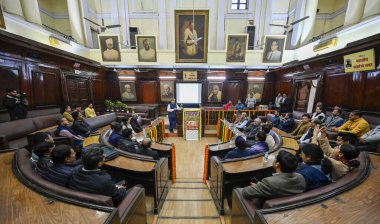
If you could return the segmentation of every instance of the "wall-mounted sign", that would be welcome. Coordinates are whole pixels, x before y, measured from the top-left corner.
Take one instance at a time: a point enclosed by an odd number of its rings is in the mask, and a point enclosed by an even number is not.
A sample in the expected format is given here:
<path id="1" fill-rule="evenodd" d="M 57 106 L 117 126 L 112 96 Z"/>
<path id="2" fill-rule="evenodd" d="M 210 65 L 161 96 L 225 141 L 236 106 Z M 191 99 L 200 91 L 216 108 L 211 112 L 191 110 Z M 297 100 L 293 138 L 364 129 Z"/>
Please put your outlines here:
<path id="1" fill-rule="evenodd" d="M 353 72 L 371 70 L 375 69 L 375 56 L 374 49 L 370 49 L 365 51 L 359 52 L 353 54 L 347 55 L 344 56 L 344 63 L 345 71 L 346 73 Z"/>
<path id="2" fill-rule="evenodd" d="M 186 81 L 197 81 L 197 71 L 183 71 L 183 80 Z"/>

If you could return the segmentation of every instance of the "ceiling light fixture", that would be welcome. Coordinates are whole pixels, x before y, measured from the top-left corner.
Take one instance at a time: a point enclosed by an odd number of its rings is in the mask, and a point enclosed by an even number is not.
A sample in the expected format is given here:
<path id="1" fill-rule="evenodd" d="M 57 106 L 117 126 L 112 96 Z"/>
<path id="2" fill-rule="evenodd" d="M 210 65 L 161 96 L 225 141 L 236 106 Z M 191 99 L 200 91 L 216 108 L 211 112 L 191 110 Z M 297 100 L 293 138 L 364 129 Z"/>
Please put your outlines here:
<path id="1" fill-rule="evenodd" d="M 134 76 L 118 76 L 119 80 L 135 80 L 136 77 Z"/>
<path id="2" fill-rule="evenodd" d="M 176 76 L 160 76 L 159 79 L 176 79 Z"/>
<path id="3" fill-rule="evenodd" d="M 207 79 L 210 80 L 224 80 L 227 78 L 224 76 L 208 76 Z"/>
<path id="4" fill-rule="evenodd" d="M 265 80 L 265 77 L 248 77 L 248 80 Z"/>

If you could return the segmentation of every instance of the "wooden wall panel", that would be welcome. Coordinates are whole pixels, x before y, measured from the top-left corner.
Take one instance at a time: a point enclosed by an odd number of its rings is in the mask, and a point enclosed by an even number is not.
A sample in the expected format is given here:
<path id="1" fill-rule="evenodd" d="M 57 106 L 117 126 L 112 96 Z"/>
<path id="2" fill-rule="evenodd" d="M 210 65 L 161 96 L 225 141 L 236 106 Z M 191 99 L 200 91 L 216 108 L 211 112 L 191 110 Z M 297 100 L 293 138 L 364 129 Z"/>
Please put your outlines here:
<path id="1" fill-rule="evenodd" d="M 68 100 L 69 105 L 72 105 L 77 104 L 83 107 L 84 108 L 87 106 L 90 101 L 90 97 L 89 96 L 90 94 L 89 79 L 79 77 L 71 76 L 67 76 L 66 79 L 67 90 Z"/>
<path id="2" fill-rule="evenodd" d="M 100 104 L 104 103 L 104 100 L 107 99 L 107 83 L 105 80 L 97 79 L 92 79 L 92 84 L 93 100 L 94 104 Z"/>
<path id="3" fill-rule="evenodd" d="M 140 103 L 147 104 L 154 104 L 158 103 L 159 99 L 159 94 L 157 94 L 158 88 L 159 90 L 159 85 L 157 81 L 144 81 L 140 80 L 138 83 L 138 89 L 137 87 L 138 96 L 138 100 Z"/>
<path id="4" fill-rule="evenodd" d="M 33 107 L 38 108 L 54 107 L 58 107 L 61 99 L 60 96 L 61 89 L 59 83 L 59 73 L 52 73 L 37 71 L 32 71 L 31 78 L 31 83 L 32 99 L 30 103 L 32 103 Z"/>
<path id="5" fill-rule="evenodd" d="M 17 67 L 13 66 L 12 67 L 8 66 L 0 66 L 0 84 L 1 82 L 0 88 L 1 96 L 5 96 L 5 90 L 8 89 L 13 89 L 20 90 L 20 78 L 21 69 Z M 0 105 L 0 111 L 6 111 L 6 109 L 2 103 Z"/>
<path id="6" fill-rule="evenodd" d="M 245 100 L 245 92 L 247 91 L 247 87 L 244 84 L 237 80 L 238 81 L 228 81 L 224 82 L 225 87 L 224 88 L 224 92 L 222 95 L 222 101 L 224 102 L 228 102 L 230 99 L 234 105 L 235 104 L 236 104 L 239 98 L 240 99 L 241 99 L 243 103 Z"/>
<path id="7" fill-rule="evenodd" d="M 342 73 L 341 74 L 331 75 L 327 75 L 325 76 L 323 89 L 322 100 L 326 107 L 332 107 L 336 105 L 340 105 L 345 108 L 350 107 L 351 105 L 351 97 L 350 99 L 352 88 L 352 74 L 348 74 Z"/>
<path id="8" fill-rule="evenodd" d="M 363 110 L 370 111 L 375 111 L 380 112 L 380 70 L 372 72 L 367 73 L 367 78 L 365 84 L 365 89 L 363 93 Z"/>

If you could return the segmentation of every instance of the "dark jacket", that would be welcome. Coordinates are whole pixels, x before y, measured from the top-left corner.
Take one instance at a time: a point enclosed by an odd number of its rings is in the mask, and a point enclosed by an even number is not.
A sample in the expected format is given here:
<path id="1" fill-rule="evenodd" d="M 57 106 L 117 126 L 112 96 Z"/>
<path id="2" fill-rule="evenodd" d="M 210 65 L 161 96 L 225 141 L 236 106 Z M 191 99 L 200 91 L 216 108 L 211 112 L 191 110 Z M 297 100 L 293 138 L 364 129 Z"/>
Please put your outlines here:
<path id="1" fill-rule="evenodd" d="M 143 129 L 139 123 L 138 123 L 137 119 L 131 118 L 130 123 L 131 126 L 134 132 L 138 133 L 142 131 L 143 131 Z"/>
<path id="2" fill-rule="evenodd" d="M 49 167 L 48 171 L 46 173 L 43 177 L 45 179 L 56 184 L 67 187 L 69 186 L 69 182 L 73 172 L 75 166 L 74 166 L 70 164 L 53 164 L 53 166 Z"/>
<path id="3" fill-rule="evenodd" d="M 26 114 L 25 113 L 25 107 L 22 102 L 18 97 L 14 97 L 10 95 L 6 95 L 2 100 L 3 104 L 7 109 L 9 113 L 10 117 L 11 120 L 15 120 L 23 118 L 25 118 Z"/>
<path id="4" fill-rule="evenodd" d="M 245 129 L 244 132 L 245 133 L 246 133 L 247 140 L 255 140 L 256 134 L 261 130 L 261 126 L 259 125 L 260 126 L 256 126 L 252 125 L 251 128 L 246 131 Z"/>
<path id="5" fill-rule="evenodd" d="M 132 153 L 136 153 L 139 149 L 140 151 L 140 146 L 137 141 L 133 141 L 133 140 L 122 137 L 118 142 L 117 145 L 117 147 L 123 150 Z"/>
<path id="6" fill-rule="evenodd" d="M 279 129 L 285 132 L 289 133 L 294 129 L 295 123 L 293 118 L 288 118 L 290 119 L 282 120 L 279 125 Z"/>
<path id="7" fill-rule="evenodd" d="M 146 156 L 150 156 L 151 157 L 155 160 L 159 160 L 158 152 L 154 151 L 149 148 L 145 148 L 141 147 L 142 148 L 138 150 L 134 153 Z"/>
<path id="8" fill-rule="evenodd" d="M 37 173 L 41 176 L 45 176 L 48 170 L 53 164 L 50 158 L 44 157 L 40 157 L 36 163 L 36 167 L 35 168 Z"/>
<path id="9" fill-rule="evenodd" d="M 120 189 L 116 188 L 114 183 L 112 180 L 110 175 L 104 171 L 98 170 L 83 170 L 83 166 L 79 166 L 74 169 L 71 177 L 69 185 L 70 188 L 76 190 L 94 194 L 99 194 L 109 196 L 111 196 L 114 204 L 114 206 L 118 206 L 125 196 L 127 191 L 124 189 Z"/>
<path id="10" fill-rule="evenodd" d="M 89 136 L 91 132 L 91 128 L 89 124 L 85 121 L 75 120 L 73 123 L 72 127 L 71 127 L 75 133 L 84 137 L 88 137 Z"/>
<path id="11" fill-rule="evenodd" d="M 280 116 L 274 116 L 272 119 L 273 126 L 275 127 L 279 127 L 281 121 Z"/>
<path id="12" fill-rule="evenodd" d="M 257 142 L 253 145 L 252 146 L 248 151 L 250 152 L 250 155 L 254 155 L 259 154 L 265 152 L 266 152 L 270 149 L 269 148 L 266 142 L 261 142 L 259 141 Z"/>
<path id="13" fill-rule="evenodd" d="M 303 164 L 299 164 L 299 165 L 296 172 L 302 175 L 304 178 L 306 182 L 306 190 L 310 190 L 321 187 L 322 186 L 331 183 L 331 177 L 327 176 L 323 173 L 321 169 L 321 165 L 309 165 L 302 163 Z"/>
<path id="14" fill-rule="evenodd" d="M 122 135 L 121 134 L 114 131 L 113 131 L 109 137 L 108 142 L 112 145 L 116 147 L 117 147 L 118 142 L 122 137 Z"/>
<path id="15" fill-rule="evenodd" d="M 228 152 L 227 155 L 226 154 L 222 160 L 237 158 L 241 158 L 244 157 L 249 156 L 251 155 L 249 151 L 250 150 L 236 148 L 234 149 L 233 150 Z"/>

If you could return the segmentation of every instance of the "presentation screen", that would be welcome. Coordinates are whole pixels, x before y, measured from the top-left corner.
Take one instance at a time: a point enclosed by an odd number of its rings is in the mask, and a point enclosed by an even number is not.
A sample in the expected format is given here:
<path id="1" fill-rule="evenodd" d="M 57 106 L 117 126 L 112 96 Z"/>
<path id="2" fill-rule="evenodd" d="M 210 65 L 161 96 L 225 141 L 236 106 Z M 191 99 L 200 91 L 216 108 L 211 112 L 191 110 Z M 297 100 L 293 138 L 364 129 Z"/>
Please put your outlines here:
<path id="1" fill-rule="evenodd" d="M 202 88 L 202 84 L 200 83 L 176 83 L 176 100 L 178 104 L 201 104 Z"/>

